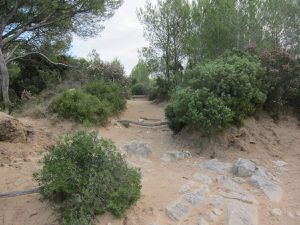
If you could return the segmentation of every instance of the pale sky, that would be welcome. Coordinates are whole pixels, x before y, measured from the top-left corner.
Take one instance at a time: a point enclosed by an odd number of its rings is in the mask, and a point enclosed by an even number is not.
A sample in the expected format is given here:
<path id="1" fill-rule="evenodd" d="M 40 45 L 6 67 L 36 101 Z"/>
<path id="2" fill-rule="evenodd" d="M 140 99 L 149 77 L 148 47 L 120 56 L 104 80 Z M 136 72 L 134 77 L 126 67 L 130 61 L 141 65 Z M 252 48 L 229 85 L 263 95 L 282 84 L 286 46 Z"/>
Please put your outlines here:
<path id="1" fill-rule="evenodd" d="M 140 48 L 148 45 L 147 41 L 143 38 L 143 28 L 137 18 L 136 9 L 144 6 L 146 1 L 147 0 L 124 0 L 123 4 L 116 12 L 114 16 L 104 23 L 105 29 L 99 36 L 90 39 L 84 40 L 80 38 L 74 37 L 74 40 L 72 44 L 71 53 L 73 55 L 86 58 L 88 54 L 94 49 L 100 54 L 100 58 L 103 60 L 109 61 L 117 57 L 125 65 L 126 74 L 130 74 L 132 69 L 138 61 L 138 55 L 137 50 Z M 150 1 L 155 2 L 155 0 Z"/>

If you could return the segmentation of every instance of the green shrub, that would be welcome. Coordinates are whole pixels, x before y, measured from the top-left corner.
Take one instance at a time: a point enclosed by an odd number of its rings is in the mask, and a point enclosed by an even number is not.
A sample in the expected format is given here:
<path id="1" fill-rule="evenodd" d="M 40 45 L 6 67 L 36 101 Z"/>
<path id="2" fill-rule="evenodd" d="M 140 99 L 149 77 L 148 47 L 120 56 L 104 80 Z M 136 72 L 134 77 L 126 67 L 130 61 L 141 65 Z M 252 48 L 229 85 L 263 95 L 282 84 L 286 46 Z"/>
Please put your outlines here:
<path id="1" fill-rule="evenodd" d="M 200 131 L 205 134 L 210 135 L 214 134 L 223 130 L 227 128 L 231 123 L 233 118 L 233 114 L 231 110 L 224 103 L 221 99 L 216 96 L 206 88 L 195 90 L 188 88 L 183 88 L 176 91 L 172 97 L 171 101 L 168 105 L 166 109 L 166 116 L 168 119 L 170 128 L 175 132 L 179 132 L 183 127 L 187 126 L 192 127 Z"/>
<path id="2" fill-rule="evenodd" d="M 62 219 L 62 224 L 67 225 L 90 225 L 94 224 L 95 216 L 108 211 L 118 217 L 123 216 L 126 210 L 136 202 L 140 198 L 141 180 L 141 175 L 137 170 L 129 167 L 120 154 L 116 152 L 116 148 L 111 141 L 97 138 L 96 134 L 88 134 L 84 132 L 79 132 L 72 136 L 66 137 L 57 143 L 43 159 L 43 168 L 37 173 L 34 176 L 41 186 L 41 193 L 44 198 L 59 204 L 59 209 Z"/>
<path id="3" fill-rule="evenodd" d="M 162 99 L 162 100 L 170 98 L 169 97 L 171 92 L 174 88 L 174 84 L 161 77 L 157 77 L 154 81 L 154 83 L 152 87 L 150 88 L 149 93 L 149 100 Z"/>
<path id="4" fill-rule="evenodd" d="M 134 84 L 131 88 L 132 94 L 135 95 L 146 95 L 147 93 L 147 89 L 143 83 L 138 83 Z"/>
<path id="5" fill-rule="evenodd" d="M 119 86 L 103 81 L 100 80 L 96 81 L 92 81 L 86 84 L 83 89 L 86 93 L 90 94 L 97 97 L 99 100 L 109 107 L 108 111 L 112 114 L 109 116 L 119 113 L 126 108 L 126 101 L 123 95 L 122 90 Z"/>
<path id="6" fill-rule="evenodd" d="M 100 101 L 97 97 L 86 93 L 78 89 L 69 89 L 54 99 L 49 106 L 49 110 L 54 113 L 56 113 L 60 116 L 64 118 L 70 119 L 71 118 L 77 121 L 82 122 L 86 121 L 104 124 L 110 115 L 110 112 L 108 111 L 108 107 L 105 103 Z"/>
<path id="7" fill-rule="evenodd" d="M 266 50 L 262 51 L 259 55 L 263 65 L 266 67 L 266 71 L 267 77 L 271 87 L 265 105 L 264 104 L 265 109 L 275 116 L 278 116 L 279 112 L 286 108 L 288 105 L 292 106 L 296 106 L 297 102 L 297 96 L 300 89 L 300 60 L 296 60 L 289 52 L 284 49 L 278 49 L 274 50 Z"/>
<path id="8" fill-rule="evenodd" d="M 261 65 L 258 59 L 245 53 L 237 52 L 230 52 L 216 60 L 203 65 L 197 66 L 186 73 L 186 78 L 185 85 L 190 87 L 195 90 L 203 88 L 207 88 L 217 96 L 223 100 L 225 105 L 231 109 L 234 114 L 233 119 L 235 124 L 240 125 L 243 119 L 248 116 L 251 115 L 265 102 L 268 91 L 268 85 L 264 70 Z"/>
<path id="9" fill-rule="evenodd" d="M 170 123 L 170 127 L 176 132 L 180 131 L 185 126 L 193 126 L 204 133 L 209 134 L 213 134 L 222 131 L 230 124 L 240 125 L 245 117 L 251 115 L 265 102 L 268 89 L 268 85 L 266 80 L 265 73 L 258 59 L 245 53 L 235 51 L 225 53 L 223 56 L 216 60 L 203 65 L 199 65 L 185 72 L 185 79 L 182 85 L 185 88 L 176 92 L 172 97 L 171 102 L 166 111 L 166 116 Z"/>

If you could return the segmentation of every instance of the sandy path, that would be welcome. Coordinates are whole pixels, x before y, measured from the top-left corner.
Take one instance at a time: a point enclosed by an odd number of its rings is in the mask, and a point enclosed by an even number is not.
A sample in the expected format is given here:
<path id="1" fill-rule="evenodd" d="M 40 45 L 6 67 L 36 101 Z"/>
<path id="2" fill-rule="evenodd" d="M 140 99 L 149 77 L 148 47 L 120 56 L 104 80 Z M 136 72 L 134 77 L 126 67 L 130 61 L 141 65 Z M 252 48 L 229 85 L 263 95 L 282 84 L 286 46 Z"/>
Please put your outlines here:
<path id="1" fill-rule="evenodd" d="M 208 150 L 199 148 L 200 137 L 188 134 L 177 136 L 173 136 L 171 131 L 167 127 L 153 128 L 144 128 L 133 126 L 126 129 L 113 121 L 111 126 L 99 129 L 99 135 L 113 140 L 119 149 L 122 149 L 123 145 L 135 140 L 147 143 L 154 153 L 149 157 L 141 160 L 134 157 L 128 157 L 129 161 L 141 169 L 144 176 L 143 181 L 142 196 L 138 203 L 129 210 L 126 218 L 116 219 L 110 215 L 106 214 L 97 218 L 97 225 L 149 225 L 153 224 L 168 225 L 179 224 L 166 217 L 165 208 L 181 197 L 178 191 L 182 185 L 192 180 L 192 175 L 200 170 L 198 165 L 209 158 L 210 154 Z M 239 138 L 244 147 L 244 151 L 220 149 L 218 156 L 221 160 L 231 162 L 240 157 L 250 159 L 266 167 L 280 179 L 281 185 L 284 190 L 283 200 L 279 203 L 270 203 L 262 193 L 257 193 L 257 197 L 260 203 L 259 208 L 259 225 L 300 225 L 300 218 L 294 214 L 300 210 L 300 132 L 296 118 L 288 116 L 278 124 L 273 123 L 270 118 L 265 117 L 258 121 L 250 119 L 245 122 L 247 136 Z M 0 167 L 0 192 L 19 190 L 34 186 L 31 175 L 39 168 L 38 162 L 41 157 L 39 151 L 45 146 L 47 142 L 55 137 L 54 133 L 68 133 L 79 128 L 68 122 L 61 123 L 54 125 L 46 120 L 33 120 L 26 118 L 23 121 L 43 131 L 48 131 L 48 136 L 39 136 L 26 145 L 20 145 L 0 143 L 1 159 L 2 167 Z M 0 225 L 45 225 L 56 224 L 53 209 L 47 202 L 39 202 L 39 194 L 9 199 L 0 199 Z M 127 110 L 121 115 L 119 119 L 137 120 L 142 117 L 164 120 L 164 105 L 159 105 L 146 101 L 128 101 Z M 166 152 L 172 150 L 186 150 L 192 152 L 192 157 L 175 163 L 167 163 L 160 160 L 161 156 Z M 205 207 L 192 210 L 188 217 L 181 221 L 180 225 L 195 225 L 200 215 L 206 216 L 212 208 L 208 203 Z M 289 163 L 287 171 L 276 171 L 271 160 L 280 159 Z M 225 211 L 217 221 L 209 224 L 227 225 Z M 271 216 L 269 211 L 274 208 L 281 208 L 282 216 Z M 205 171 L 201 172 L 214 178 L 214 174 Z M 211 191 L 219 188 L 217 184 L 212 184 Z M 293 213 L 295 217 L 287 216 L 288 212 Z M 8 151 L 13 152 L 7 157 Z"/>

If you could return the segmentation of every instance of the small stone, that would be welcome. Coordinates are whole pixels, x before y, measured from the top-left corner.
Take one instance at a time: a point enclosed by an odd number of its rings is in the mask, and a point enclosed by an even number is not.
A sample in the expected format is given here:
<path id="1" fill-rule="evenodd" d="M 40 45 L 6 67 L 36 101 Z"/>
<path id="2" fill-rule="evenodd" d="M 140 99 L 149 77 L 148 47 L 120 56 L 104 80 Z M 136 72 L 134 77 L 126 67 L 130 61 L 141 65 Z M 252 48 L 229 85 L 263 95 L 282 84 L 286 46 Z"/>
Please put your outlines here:
<path id="1" fill-rule="evenodd" d="M 178 221 L 188 214 L 190 209 L 189 208 L 188 206 L 182 203 L 176 203 L 166 208 L 166 212 L 167 216 L 173 220 Z"/>
<path id="2" fill-rule="evenodd" d="M 289 164 L 285 162 L 280 160 L 276 160 L 278 161 L 272 161 L 275 165 L 275 166 L 279 167 L 283 167 Z"/>
<path id="3" fill-rule="evenodd" d="M 273 210 L 272 208 L 271 215 L 276 216 L 281 216 L 282 215 L 282 211 L 280 209 L 276 208 L 274 208 Z"/>
<path id="4" fill-rule="evenodd" d="M 193 178 L 198 181 L 199 181 L 204 184 L 208 184 L 207 185 L 212 183 L 212 179 L 208 176 L 200 173 L 197 173 L 193 175 Z"/>
<path id="5" fill-rule="evenodd" d="M 142 123 L 146 120 L 142 119 L 138 119 L 139 124 L 140 123 Z"/>
<path id="6" fill-rule="evenodd" d="M 201 167 L 204 169 L 210 170 L 220 174 L 225 174 L 231 171 L 232 169 L 232 164 L 228 163 L 224 163 L 217 160 L 218 159 L 213 159 L 208 161 L 207 161 L 201 164 Z"/>
<path id="7" fill-rule="evenodd" d="M 254 174 L 254 173 L 256 169 L 256 164 L 253 162 L 247 159 L 243 159 L 239 158 L 234 164 L 233 169 L 234 176 L 235 175 L 239 177 L 248 177 Z"/>
<path id="8" fill-rule="evenodd" d="M 209 225 L 207 221 L 202 218 L 198 220 L 196 224 L 197 225 Z"/>

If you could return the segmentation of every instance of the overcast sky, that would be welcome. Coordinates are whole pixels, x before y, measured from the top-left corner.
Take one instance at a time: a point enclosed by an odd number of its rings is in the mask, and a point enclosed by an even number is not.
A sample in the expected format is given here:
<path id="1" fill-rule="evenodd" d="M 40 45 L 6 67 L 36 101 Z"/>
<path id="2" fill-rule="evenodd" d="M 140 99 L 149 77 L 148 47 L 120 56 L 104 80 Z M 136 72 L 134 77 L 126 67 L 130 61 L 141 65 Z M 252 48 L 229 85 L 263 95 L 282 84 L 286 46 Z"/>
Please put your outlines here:
<path id="1" fill-rule="evenodd" d="M 148 45 L 146 40 L 143 37 L 143 29 L 137 18 L 136 13 L 136 9 L 144 6 L 146 1 L 147 0 L 124 0 L 123 5 L 117 10 L 115 14 L 112 18 L 105 22 L 105 29 L 98 37 L 85 40 L 75 37 L 72 45 L 71 54 L 80 57 L 86 57 L 94 48 L 100 54 L 100 58 L 104 60 L 111 60 L 115 58 L 115 57 L 119 58 L 124 65 L 127 74 L 130 74 L 131 70 L 138 61 L 137 49 Z M 154 2 L 156 0 L 150 0 Z"/>

